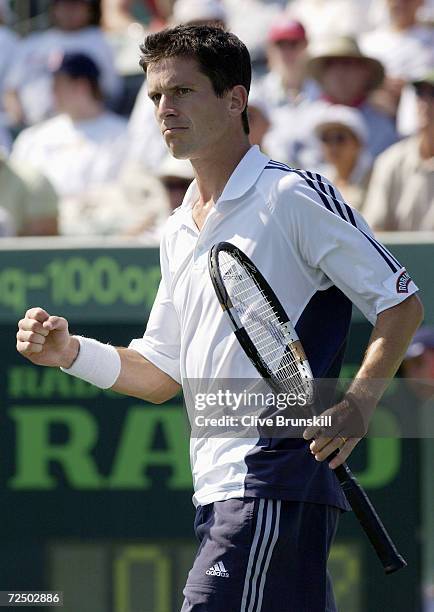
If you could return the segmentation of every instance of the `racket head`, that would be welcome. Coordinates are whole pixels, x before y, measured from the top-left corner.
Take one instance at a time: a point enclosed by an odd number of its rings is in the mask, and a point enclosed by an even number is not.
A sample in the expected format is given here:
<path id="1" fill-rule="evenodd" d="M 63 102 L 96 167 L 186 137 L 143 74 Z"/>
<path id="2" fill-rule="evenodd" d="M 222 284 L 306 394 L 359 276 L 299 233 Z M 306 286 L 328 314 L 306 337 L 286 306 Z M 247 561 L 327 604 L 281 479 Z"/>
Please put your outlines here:
<path id="1" fill-rule="evenodd" d="M 223 310 L 227 315 L 238 341 L 256 369 L 277 393 L 303 393 L 308 404 L 313 403 L 313 376 L 305 353 L 294 328 L 285 310 L 269 284 L 255 265 L 239 248 L 229 242 L 220 242 L 212 247 L 209 254 L 209 272 L 217 296 Z"/>

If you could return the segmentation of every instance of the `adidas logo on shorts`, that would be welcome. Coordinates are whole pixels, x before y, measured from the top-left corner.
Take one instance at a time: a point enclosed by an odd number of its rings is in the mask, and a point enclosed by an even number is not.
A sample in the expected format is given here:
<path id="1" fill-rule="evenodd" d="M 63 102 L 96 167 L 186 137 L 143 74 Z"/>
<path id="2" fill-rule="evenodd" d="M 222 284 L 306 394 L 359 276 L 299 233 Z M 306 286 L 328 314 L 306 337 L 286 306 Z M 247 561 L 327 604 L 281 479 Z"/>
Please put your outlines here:
<path id="1" fill-rule="evenodd" d="M 216 576 L 228 578 L 230 577 L 222 562 L 220 561 L 206 571 L 206 575 L 212 576 Z"/>

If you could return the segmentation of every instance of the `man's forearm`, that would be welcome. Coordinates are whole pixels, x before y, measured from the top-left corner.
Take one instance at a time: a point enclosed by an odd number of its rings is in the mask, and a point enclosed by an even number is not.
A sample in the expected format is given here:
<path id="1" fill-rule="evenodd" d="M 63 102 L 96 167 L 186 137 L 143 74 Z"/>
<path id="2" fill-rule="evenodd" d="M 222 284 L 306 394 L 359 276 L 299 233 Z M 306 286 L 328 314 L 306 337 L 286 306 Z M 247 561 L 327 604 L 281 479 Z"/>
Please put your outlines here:
<path id="1" fill-rule="evenodd" d="M 117 349 L 121 359 L 121 369 L 120 374 L 116 382 L 111 389 L 117 392 L 157 404 L 165 402 L 175 396 L 180 391 L 181 387 L 177 382 L 134 350 L 126 348 L 119 348 Z"/>
<path id="2" fill-rule="evenodd" d="M 348 392 L 355 400 L 359 400 L 362 404 L 367 402 L 375 405 L 381 397 L 390 379 L 394 376 L 400 365 L 410 342 L 416 330 L 423 320 L 423 307 L 418 297 L 413 295 L 400 304 L 384 311 L 378 315 L 376 324 L 372 332 L 362 364 Z"/>
<path id="3" fill-rule="evenodd" d="M 330 466 L 333 470 L 344 462 L 367 431 L 370 418 L 389 381 L 395 375 L 410 342 L 423 317 L 423 307 L 417 296 L 411 296 L 402 303 L 379 314 L 361 366 L 342 401 L 326 411 L 333 417 L 334 431 L 325 432 L 315 426 L 306 428 L 303 435 L 306 440 L 311 440 L 310 449 L 316 460 L 323 461 L 339 448 L 339 452 L 330 462 Z"/>

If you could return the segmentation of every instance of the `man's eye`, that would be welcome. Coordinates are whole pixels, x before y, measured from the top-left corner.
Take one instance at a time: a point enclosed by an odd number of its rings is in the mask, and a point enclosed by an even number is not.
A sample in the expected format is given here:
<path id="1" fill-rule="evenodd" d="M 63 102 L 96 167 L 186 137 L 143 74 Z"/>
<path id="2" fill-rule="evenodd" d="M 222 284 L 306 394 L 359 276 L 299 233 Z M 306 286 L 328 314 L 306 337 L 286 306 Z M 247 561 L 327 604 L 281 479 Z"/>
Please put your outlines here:
<path id="1" fill-rule="evenodd" d="M 158 104 L 161 98 L 161 94 L 155 94 L 151 96 L 151 100 L 154 104 Z"/>
<path id="2" fill-rule="evenodd" d="M 184 95 L 188 94 L 191 90 L 188 88 L 179 88 L 177 91 L 179 95 L 183 96 Z"/>

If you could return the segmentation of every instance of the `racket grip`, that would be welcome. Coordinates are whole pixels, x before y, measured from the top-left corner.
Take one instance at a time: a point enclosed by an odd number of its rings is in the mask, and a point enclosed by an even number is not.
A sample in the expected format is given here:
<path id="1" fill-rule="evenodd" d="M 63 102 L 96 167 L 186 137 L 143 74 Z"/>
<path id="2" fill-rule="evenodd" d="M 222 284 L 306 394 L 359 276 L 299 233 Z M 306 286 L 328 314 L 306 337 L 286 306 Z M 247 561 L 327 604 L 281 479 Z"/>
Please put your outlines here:
<path id="1" fill-rule="evenodd" d="M 348 501 L 356 516 L 368 537 L 376 553 L 382 564 L 386 574 L 390 574 L 408 565 L 399 553 L 370 500 L 345 462 L 334 470 Z"/>

